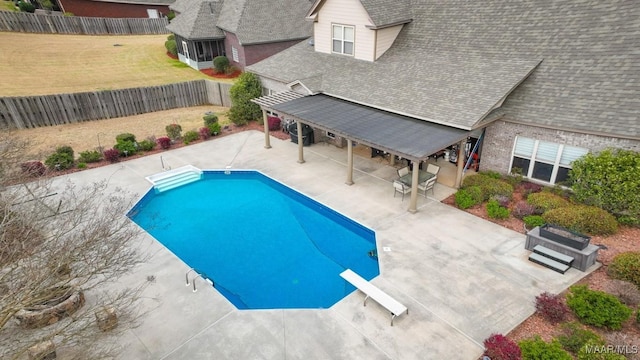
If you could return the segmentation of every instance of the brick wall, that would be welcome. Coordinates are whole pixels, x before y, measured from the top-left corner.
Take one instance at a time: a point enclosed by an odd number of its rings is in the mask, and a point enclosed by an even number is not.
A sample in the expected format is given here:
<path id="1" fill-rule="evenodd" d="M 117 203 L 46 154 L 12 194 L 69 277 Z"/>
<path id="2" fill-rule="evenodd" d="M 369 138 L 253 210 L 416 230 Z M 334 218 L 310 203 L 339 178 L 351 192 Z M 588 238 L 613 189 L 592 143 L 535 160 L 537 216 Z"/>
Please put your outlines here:
<path id="1" fill-rule="evenodd" d="M 558 130 L 549 129 L 514 123 L 503 121 L 497 121 L 487 127 L 482 149 L 481 170 L 494 170 L 503 173 L 507 173 L 516 136 L 520 136 L 562 144 L 585 148 L 593 152 L 600 151 L 608 147 L 640 151 L 640 141 L 634 140 L 616 138 Z"/>
<path id="2" fill-rule="evenodd" d="M 65 12 L 70 12 L 77 16 L 96 17 L 123 18 L 148 18 L 147 9 L 155 9 L 166 16 L 169 12 L 169 6 L 128 4 L 104 2 L 100 2 L 84 0 L 59 0 Z"/>

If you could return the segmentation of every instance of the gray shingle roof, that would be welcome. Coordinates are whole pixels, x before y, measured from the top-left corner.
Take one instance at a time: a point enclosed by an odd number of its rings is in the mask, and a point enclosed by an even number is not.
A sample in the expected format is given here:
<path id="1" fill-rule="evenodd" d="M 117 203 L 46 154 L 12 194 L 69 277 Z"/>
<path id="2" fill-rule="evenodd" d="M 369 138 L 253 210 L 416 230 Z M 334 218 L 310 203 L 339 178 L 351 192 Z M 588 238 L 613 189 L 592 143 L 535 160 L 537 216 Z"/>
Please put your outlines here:
<path id="1" fill-rule="evenodd" d="M 640 96 L 638 82 L 640 75 L 640 8 L 635 1 L 613 0 L 550 1 L 530 0 L 521 1 L 413 0 L 411 8 L 413 21 L 405 26 L 392 47 L 379 59 L 372 63 L 341 56 L 317 53 L 305 42 L 247 68 L 256 73 L 288 83 L 308 77 L 322 78 L 321 90 L 328 94 L 421 118 L 465 128 L 474 127 L 506 95 L 515 87 L 502 106 L 506 118 L 537 125 L 636 138 L 640 138 Z"/>
<path id="2" fill-rule="evenodd" d="M 224 38 L 224 32 L 215 25 L 223 3 L 218 1 L 198 1 L 197 3 L 192 4 L 172 20 L 170 24 L 166 27 L 169 31 L 189 40 L 204 39 Z"/>
<path id="3" fill-rule="evenodd" d="M 181 13 L 185 11 L 189 8 L 189 5 L 193 3 L 193 0 L 176 0 L 168 7 L 173 11 Z"/>
<path id="4" fill-rule="evenodd" d="M 103 2 L 124 3 L 132 4 L 151 5 L 168 5 L 172 4 L 172 3 L 177 0 L 93 0 L 91 1 Z"/>
<path id="5" fill-rule="evenodd" d="M 412 16 L 409 0 L 398 0 L 391 2 L 387 0 L 360 0 L 376 27 L 384 27 L 385 25 L 389 25 L 408 22 L 411 20 Z"/>
<path id="6" fill-rule="evenodd" d="M 305 20 L 305 15 L 311 6 L 311 2 L 304 0 L 286 0 L 270 1 L 248 0 L 226 0 L 218 24 L 221 29 L 234 33 L 243 45 L 288 40 L 302 39 L 312 36 L 312 23 Z"/>

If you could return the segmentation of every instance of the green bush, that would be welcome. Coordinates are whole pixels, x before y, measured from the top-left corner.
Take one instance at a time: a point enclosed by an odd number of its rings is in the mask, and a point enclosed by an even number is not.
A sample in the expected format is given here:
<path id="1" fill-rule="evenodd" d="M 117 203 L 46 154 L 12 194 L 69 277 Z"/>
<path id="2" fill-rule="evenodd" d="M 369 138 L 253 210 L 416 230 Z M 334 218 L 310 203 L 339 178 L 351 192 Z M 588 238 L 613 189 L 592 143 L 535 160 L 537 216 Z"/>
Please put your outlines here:
<path id="1" fill-rule="evenodd" d="M 175 40 L 175 34 L 170 34 L 167 36 L 167 40 Z"/>
<path id="2" fill-rule="evenodd" d="M 136 141 L 135 135 L 134 135 L 130 133 L 123 133 L 116 136 L 116 142 L 122 142 L 126 141 L 130 142 L 135 143 Z"/>
<path id="3" fill-rule="evenodd" d="M 218 56 L 213 59 L 213 65 L 216 72 L 220 73 L 224 73 L 228 70 L 230 63 L 227 57 L 225 56 Z"/>
<path id="4" fill-rule="evenodd" d="M 262 96 L 262 87 L 259 79 L 254 73 L 245 72 L 240 75 L 234 84 L 230 89 L 230 95 L 232 102 L 232 106 L 229 111 L 229 118 L 235 125 L 244 125 L 251 121 L 261 118 L 262 114 L 259 106 L 249 100 Z"/>
<path id="5" fill-rule="evenodd" d="M 119 141 L 113 148 L 119 151 L 120 156 L 129 156 L 133 155 L 137 152 L 138 148 L 137 149 L 136 143 L 129 141 Z"/>
<path id="6" fill-rule="evenodd" d="M 502 175 L 499 173 L 495 171 L 489 170 L 485 171 L 481 171 L 479 174 L 495 179 L 502 179 Z"/>
<path id="7" fill-rule="evenodd" d="M 514 191 L 513 187 L 508 183 L 502 180 L 493 178 L 482 173 L 472 175 L 465 177 L 464 181 L 463 188 L 467 188 L 473 186 L 478 186 L 482 191 L 482 201 L 486 201 L 493 196 L 505 196 L 511 199 Z"/>
<path id="8" fill-rule="evenodd" d="M 615 218 L 604 210 L 593 206 L 581 205 L 571 205 L 560 208 L 558 208 L 547 211 L 542 215 L 547 223 L 561 226 L 576 232 L 594 235 L 602 235 L 613 234 L 618 231 L 618 224 Z"/>
<path id="9" fill-rule="evenodd" d="M 35 10 L 35 6 L 30 3 L 24 1 L 20 1 L 18 4 L 19 9 L 23 12 L 34 13 L 36 9 Z"/>
<path id="10" fill-rule="evenodd" d="M 178 56 L 177 44 L 175 40 L 169 40 L 165 41 L 165 47 L 168 53 L 176 57 Z"/>
<path id="11" fill-rule="evenodd" d="M 532 339 L 527 339 L 520 341 L 518 345 L 521 348 L 523 360 L 573 360 L 570 354 L 565 351 L 557 340 L 554 340 L 549 343 L 547 343 L 538 336 L 537 336 Z"/>
<path id="12" fill-rule="evenodd" d="M 138 145 L 139 150 L 144 151 L 150 151 L 154 149 L 156 145 L 156 144 L 155 140 L 147 139 L 146 139 L 139 142 Z"/>
<path id="13" fill-rule="evenodd" d="M 481 189 L 477 186 L 471 186 L 471 187 L 463 189 L 458 190 L 455 195 L 455 202 L 457 206 L 461 209 L 467 209 L 476 205 L 482 202 Z"/>
<path id="14" fill-rule="evenodd" d="M 523 219 L 524 223 L 527 228 L 531 229 L 546 224 L 546 223 L 542 216 L 538 215 L 530 215 L 523 217 Z"/>
<path id="15" fill-rule="evenodd" d="M 69 146 L 61 146 L 56 149 L 56 153 L 67 154 L 72 158 L 74 158 L 74 150 Z"/>
<path id="16" fill-rule="evenodd" d="M 209 127 L 211 125 L 218 122 L 218 117 L 216 114 L 212 113 L 207 113 L 203 118 L 205 127 Z"/>
<path id="17" fill-rule="evenodd" d="M 574 354 L 577 354 L 583 346 L 589 342 L 594 342 L 600 344 L 604 344 L 604 340 L 599 335 L 594 332 L 583 328 L 578 322 L 570 322 L 562 325 L 562 334 L 556 338 L 564 349 Z"/>
<path id="18" fill-rule="evenodd" d="M 581 321 L 582 323 L 598 327 L 602 327 L 615 330 L 620 330 L 623 322 L 631 316 L 632 310 L 623 304 L 614 296 L 605 292 L 588 289 L 586 285 L 575 285 L 570 288 L 570 292 L 567 296 L 567 304 Z"/>
<path id="19" fill-rule="evenodd" d="M 169 11 L 167 14 L 167 18 L 170 23 L 173 19 L 174 19 L 176 15 L 174 11 Z M 170 39 L 175 39 L 175 35 L 173 34 L 172 34 L 168 36 L 172 38 Z"/>
<path id="20" fill-rule="evenodd" d="M 607 271 L 610 276 L 617 279 L 628 281 L 634 284 L 640 289 L 640 252 L 624 252 L 616 255 L 608 267 Z"/>
<path id="21" fill-rule="evenodd" d="M 199 139 L 200 137 L 198 132 L 196 131 L 190 130 L 192 131 L 187 131 L 184 135 L 182 139 L 183 139 L 184 144 L 188 144 L 187 145 L 194 141 Z"/>
<path id="22" fill-rule="evenodd" d="M 221 126 L 220 124 L 216 122 L 206 127 L 209 129 L 211 135 L 216 135 L 220 134 L 221 130 Z"/>
<path id="23" fill-rule="evenodd" d="M 507 208 L 500 206 L 499 202 L 497 200 L 493 199 L 487 203 L 486 207 L 488 216 L 491 218 L 498 219 L 506 219 L 510 216 L 510 212 Z"/>
<path id="24" fill-rule="evenodd" d="M 541 214 L 545 212 L 550 210 L 568 206 L 570 202 L 562 197 L 547 191 L 532 193 L 527 197 L 527 202 L 535 207 L 538 213 Z"/>
<path id="25" fill-rule="evenodd" d="M 640 152 L 616 149 L 608 149 L 596 154 L 590 153 L 572 163 L 572 169 L 569 173 L 575 198 L 582 203 L 599 207 L 614 215 L 620 223 L 631 225 L 640 225 L 640 184 L 640 178 L 637 173 L 640 168 Z"/>
<path id="26" fill-rule="evenodd" d="M 102 153 L 96 150 L 90 150 L 86 151 L 80 152 L 79 157 L 79 162 L 87 163 L 91 163 L 98 162 L 102 160 Z"/>
<path id="27" fill-rule="evenodd" d="M 167 135 L 170 139 L 175 141 L 181 137 L 182 127 L 178 124 L 174 123 L 166 126 L 165 128 Z"/>
<path id="28" fill-rule="evenodd" d="M 74 167 L 74 158 L 67 153 L 61 152 L 57 152 L 52 154 L 45 160 L 45 164 L 49 169 L 56 170 L 65 170 Z"/>
<path id="29" fill-rule="evenodd" d="M 78 170 L 79 169 L 83 169 L 87 168 L 87 164 L 83 162 L 79 162 L 77 165 Z"/>

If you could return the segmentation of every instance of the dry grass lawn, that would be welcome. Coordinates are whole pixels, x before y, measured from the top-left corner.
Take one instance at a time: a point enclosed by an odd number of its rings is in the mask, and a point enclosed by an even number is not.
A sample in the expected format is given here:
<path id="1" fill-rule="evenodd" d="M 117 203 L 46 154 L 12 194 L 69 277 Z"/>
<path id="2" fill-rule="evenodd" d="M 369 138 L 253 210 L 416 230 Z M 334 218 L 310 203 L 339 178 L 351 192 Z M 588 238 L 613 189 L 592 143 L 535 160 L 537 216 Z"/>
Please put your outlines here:
<path id="1" fill-rule="evenodd" d="M 102 36 L 35 34 L 0 32 L 0 79 L 2 83 L 0 90 L 0 96 L 24 96 L 106 90 L 156 85 L 207 78 L 212 79 L 204 74 L 168 57 L 164 45 L 167 35 L 122 36 Z"/>
<path id="2" fill-rule="evenodd" d="M 230 123 L 226 116 L 227 108 L 209 105 L 197 107 L 176 109 L 144 114 L 130 117 L 91 121 L 79 123 L 32 129 L 16 130 L 14 133 L 18 138 L 29 142 L 29 155 L 31 159 L 44 161 L 48 155 L 54 152 L 57 147 L 65 145 L 72 147 L 77 155 L 83 151 L 96 149 L 99 145 L 109 149 L 116 143 L 115 137 L 119 134 L 127 132 L 136 135 L 137 139 L 142 140 L 151 136 L 159 137 L 166 136 L 165 126 L 172 123 L 180 124 L 184 132 L 191 130 L 197 130 L 204 125 L 203 116 L 208 111 L 213 111 L 218 115 L 221 125 Z"/>

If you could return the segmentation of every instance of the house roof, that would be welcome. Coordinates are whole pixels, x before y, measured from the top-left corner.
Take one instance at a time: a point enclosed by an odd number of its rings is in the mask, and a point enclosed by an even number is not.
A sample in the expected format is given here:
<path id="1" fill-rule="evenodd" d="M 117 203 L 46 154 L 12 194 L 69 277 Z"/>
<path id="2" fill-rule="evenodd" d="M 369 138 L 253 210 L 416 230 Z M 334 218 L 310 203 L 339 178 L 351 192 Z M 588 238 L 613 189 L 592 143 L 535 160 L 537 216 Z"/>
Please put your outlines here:
<path id="1" fill-rule="evenodd" d="M 397 0 L 391 3 L 387 0 L 359 0 L 362 5 L 369 16 L 374 25 L 374 28 L 378 28 L 410 22 L 412 17 L 411 5 L 409 0 Z M 315 17 L 317 13 L 325 2 L 325 0 L 316 0 L 307 14 L 307 17 Z"/>
<path id="2" fill-rule="evenodd" d="M 244 0 L 224 0 L 224 5 L 217 26 L 224 30 L 235 34 L 242 45 L 302 39 L 312 36 L 312 24 L 305 20 L 305 15 L 312 3 L 306 0 L 290 0 L 268 1 Z"/>
<path id="3" fill-rule="evenodd" d="M 216 26 L 216 23 L 223 3 L 218 1 L 201 1 L 187 7 L 179 15 L 174 18 L 166 28 L 173 33 L 190 40 L 205 39 L 224 38 L 224 32 Z"/>
<path id="4" fill-rule="evenodd" d="M 297 98 L 270 106 L 279 113 L 292 116 L 315 127 L 333 132 L 337 135 L 413 160 L 426 160 L 429 156 L 446 147 L 467 138 L 468 131 L 431 123 L 334 98 L 323 94 L 319 94 Z"/>
<path id="5" fill-rule="evenodd" d="M 629 1 L 615 0 L 604 2 L 593 0 L 563 2 L 530 0 L 518 2 L 449 0 L 414 0 L 411 7 L 413 22 L 406 24 L 390 49 L 375 62 L 360 61 L 350 57 L 314 52 L 312 47 L 304 42 L 247 68 L 252 72 L 287 83 L 306 78 L 322 79 L 321 83 L 310 86 L 316 91 L 422 119 L 467 129 L 486 124 L 482 119 L 501 105 L 505 119 L 541 126 L 593 133 L 609 134 L 621 137 L 640 138 L 640 97 L 638 83 L 640 72 L 638 45 L 640 41 L 640 7 Z"/>
<path id="6" fill-rule="evenodd" d="M 130 4 L 151 5 L 168 5 L 172 4 L 172 3 L 177 0 L 90 0 L 92 1 L 101 2 L 122 3 Z"/>
<path id="7" fill-rule="evenodd" d="M 174 0 L 172 4 L 168 7 L 172 10 L 181 13 L 185 11 L 189 8 L 189 5 L 193 3 L 193 0 Z"/>

